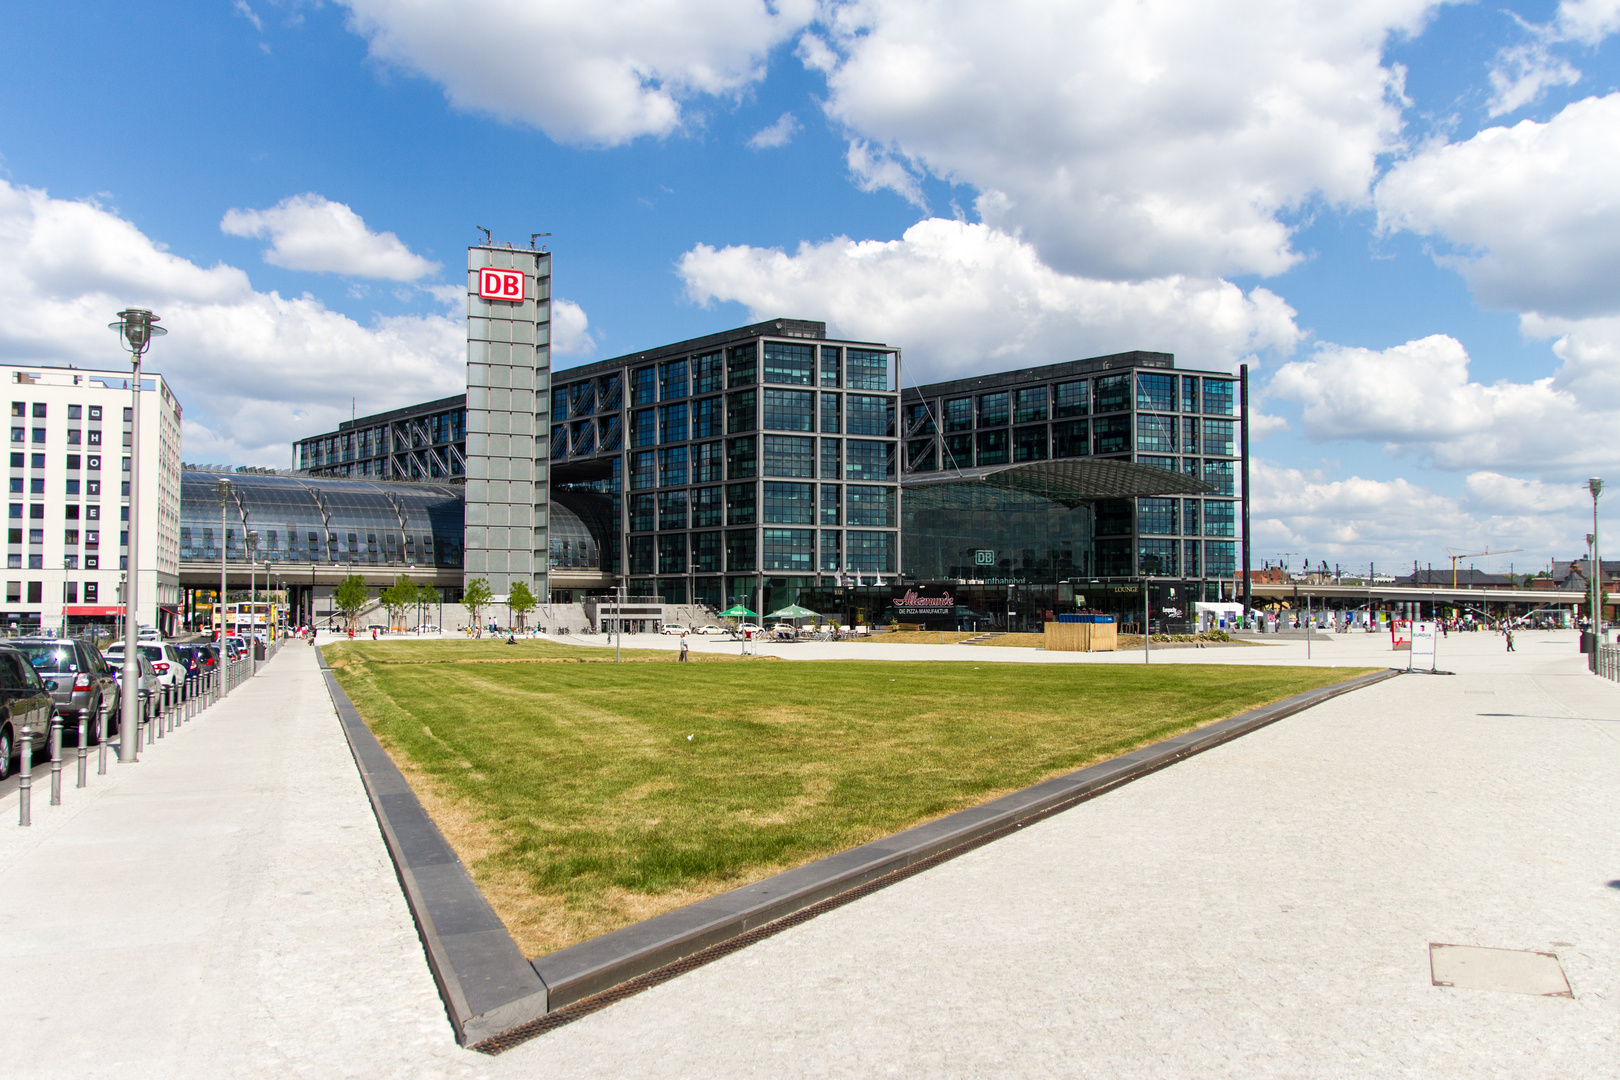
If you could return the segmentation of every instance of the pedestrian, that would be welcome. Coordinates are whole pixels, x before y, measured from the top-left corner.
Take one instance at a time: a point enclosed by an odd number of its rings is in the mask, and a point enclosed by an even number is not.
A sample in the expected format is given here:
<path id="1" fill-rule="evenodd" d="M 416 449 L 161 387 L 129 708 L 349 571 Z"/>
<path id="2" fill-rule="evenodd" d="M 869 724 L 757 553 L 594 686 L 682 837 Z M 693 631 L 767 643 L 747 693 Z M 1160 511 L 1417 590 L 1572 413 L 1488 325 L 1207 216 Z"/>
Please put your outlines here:
<path id="1" fill-rule="evenodd" d="M 679 662 L 688 662 L 688 653 L 689 647 L 686 634 L 684 631 L 680 637 L 680 643 Z"/>
<path id="2" fill-rule="evenodd" d="M 378 632 L 376 627 L 371 627 L 371 635 L 374 641 L 378 639 Z"/>
<path id="3" fill-rule="evenodd" d="M 1512 628 L 1508 628 L 1505 632 L 1506 646 L 1506 652 L 1515 652 Z"/>

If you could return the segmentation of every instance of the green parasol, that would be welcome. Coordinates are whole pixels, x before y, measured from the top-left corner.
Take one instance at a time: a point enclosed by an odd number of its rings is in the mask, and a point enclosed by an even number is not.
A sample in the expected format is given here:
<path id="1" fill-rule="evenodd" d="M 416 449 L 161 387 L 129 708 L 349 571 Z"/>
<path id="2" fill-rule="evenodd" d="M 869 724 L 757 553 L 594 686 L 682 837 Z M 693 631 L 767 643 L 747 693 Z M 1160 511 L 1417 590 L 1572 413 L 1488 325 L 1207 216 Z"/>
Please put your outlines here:
<path id="1" fill-rule="evenodd" d="M 740 604 L 736 604 L 731 608 L 720 613 L 718 617 L 727 618 L 752 618 L 757 617 L 755 613 Z"/>
<path id="2" fill-rule="evenodd" d="M 796 620 L 803 618 L 818 618 L 820 614 L 796 604 L 793 604 L 768 614 L 767 618 Z"/>

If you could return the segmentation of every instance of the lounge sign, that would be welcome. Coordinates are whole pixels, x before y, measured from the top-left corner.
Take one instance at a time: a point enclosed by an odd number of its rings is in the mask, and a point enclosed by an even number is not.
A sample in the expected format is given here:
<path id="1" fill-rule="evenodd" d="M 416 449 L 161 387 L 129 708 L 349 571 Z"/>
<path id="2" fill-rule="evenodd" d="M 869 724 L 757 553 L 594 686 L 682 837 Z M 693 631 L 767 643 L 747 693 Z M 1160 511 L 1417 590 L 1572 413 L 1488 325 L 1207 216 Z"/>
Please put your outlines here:
<path id="1" fill-rule="evenodd" d="M 896 596 L 893 601 L 893 610 L 896 616 L 937 615 L 954 615 L 956 602 L 951 593 L 947 591 L 938 596 L 922 596 L 914 589 L 910 589 L 902 596 Z"/>
<path id="2" fill-rule="evenodd" d="M 480 269 L 478 277 L 480 297 L 484 299 L 522 302 L 525 298 L 525 277 L 522 271 L 491 268 Z"/>

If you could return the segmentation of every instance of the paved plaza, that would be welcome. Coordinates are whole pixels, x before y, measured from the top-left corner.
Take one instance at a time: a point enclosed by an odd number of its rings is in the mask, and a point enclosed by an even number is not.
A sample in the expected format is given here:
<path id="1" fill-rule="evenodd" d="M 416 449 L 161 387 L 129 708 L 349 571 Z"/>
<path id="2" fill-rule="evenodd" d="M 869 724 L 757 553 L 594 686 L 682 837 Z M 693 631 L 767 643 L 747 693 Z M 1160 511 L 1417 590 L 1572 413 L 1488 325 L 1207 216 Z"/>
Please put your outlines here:
<path id="1" fill-rule="evenodd" d="M 1514 654 L 1483 632 L 1440 642 L 1442 676 L 1408 675 L 1339 698 L 1138 781 L 491 1058 L 458 1049 L 310 648 L 288 647 L 237 693 L 143 755 L 49 807 L 38 783 L 33 828 L 16 828 L 16 793 L 0 797 L 0 992 L 10 1076 L 119 1077 L 1407 1076 L 1609 1077 L 1620 1055 L 1620 687 L 1587 674 L 1571 633 L 1521 634 Z M 1554 953 L 1574 996 L 1561 998 L 1431 983 L 1430 943 Z M 1140 652 L 1091 657 L 1000 648 L 835 644 L 781 646 L 784 655 L 1141 664 Z M 1303 663 L 1305 644 L 1156 652 L 1152 662 Z M 1400 664 L 1380 635 L 1338 635 L 1311 645 L 1315 663 Z"/>

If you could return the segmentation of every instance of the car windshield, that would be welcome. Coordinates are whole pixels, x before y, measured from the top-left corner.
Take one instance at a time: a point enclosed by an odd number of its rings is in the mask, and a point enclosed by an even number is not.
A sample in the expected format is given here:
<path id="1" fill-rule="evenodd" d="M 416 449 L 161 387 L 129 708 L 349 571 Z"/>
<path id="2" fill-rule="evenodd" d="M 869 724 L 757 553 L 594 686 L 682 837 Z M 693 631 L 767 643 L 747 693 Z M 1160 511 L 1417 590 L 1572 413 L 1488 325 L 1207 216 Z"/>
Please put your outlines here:
<path id="1" fill-rule="evenodd" d="M 73 673 L 78 671 L 74 650 L 70 644 L 19 643 L 14 645 L 18 652 L 25 656 L 36 671 L 55 673 Z"/>

